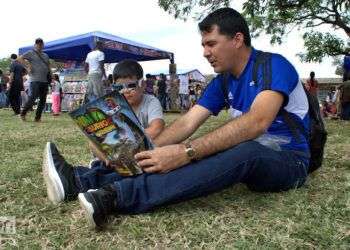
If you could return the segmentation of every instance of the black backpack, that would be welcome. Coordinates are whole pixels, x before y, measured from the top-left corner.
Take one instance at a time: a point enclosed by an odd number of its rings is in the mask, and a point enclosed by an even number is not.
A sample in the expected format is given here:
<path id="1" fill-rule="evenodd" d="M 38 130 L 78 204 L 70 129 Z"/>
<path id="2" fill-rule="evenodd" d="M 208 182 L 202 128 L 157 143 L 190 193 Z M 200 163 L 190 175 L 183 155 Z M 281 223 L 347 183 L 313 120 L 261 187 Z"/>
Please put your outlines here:
<path id="1" fill-rule="evenodd" d="M 327 138 L 327 132 L 321 114 L 318 100 L 316 96 L 310 94 L 303 85 L 307 98 L 309 106 L 310 126 L 309 131 L 306 131 L 304 127 L 299 123 L 283 108 L 279 111 L 292 133 L 294 138 L 298 141 L 300 141 L 300 133 L 310 140 L 308 140 L 310 153 L 309 172 L 310 173 L 321 167 L 323 159 L 325 145 Z M 258 86 L 257 76 L 260 68 L 262 71 L 262 82 L 263 86 L 262 90 L 267 90 L 271 89 L 272 72 L 271 59 L 271 54 L 267 52 L 257 51 L 257 55 L 253 67 L 253 73 L 252 77 L 254 85 Z M 229 108 L 228 89 L 228 80 L 229 74 L 224 72 L 221 88 L 224 95 L 225 108 Z"/>

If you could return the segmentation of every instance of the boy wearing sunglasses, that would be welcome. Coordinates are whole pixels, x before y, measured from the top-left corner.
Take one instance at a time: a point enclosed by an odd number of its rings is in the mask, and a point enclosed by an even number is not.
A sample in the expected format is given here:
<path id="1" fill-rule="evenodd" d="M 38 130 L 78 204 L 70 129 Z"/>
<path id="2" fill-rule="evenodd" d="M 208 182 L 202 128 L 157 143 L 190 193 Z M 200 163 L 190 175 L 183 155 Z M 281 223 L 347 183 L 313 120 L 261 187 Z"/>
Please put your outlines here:
<path id="1" fill-rule="evenodd" d="M 127 59 L 118 63 L 113 70 L 114 83 L 112 85 L 112 90 L 118 91 L 123 94 L 139 120 L 149 138 L 153 140 L 161 133 L 165 125 L 163 118 L 163 111 L 160 103 L 158 99 L 152 95 L 144 94 L 145 85 L 142 79 L 143 77 L 143 70 L 141 65 L 136 60 Z M 99 152 L 93 144 L 89 142 L 90 149 L 97 158 L 100 159 L 109 165 L 108 161 L 101 152 Z M 94 165 L 100 161 L 95 159 L 90 162 L 90 165 Z"/>
<path id="2" fill-rule="evenodd" d="M 165 124 L 163 118 L 163 113 L 161 105 L 158 99 L 152 95 L 144 94 L 144 83 L 142 80 L 143 74 L 143 70 L 140 64 L 133 60 L 123 60 L 115 66 L 113 73 L 114 83 L 111 88 L 118 91 L 123 94 L 132 108 L 142 125 L 145 129 L 146 134 L 153 140 L 158 136 L 163 129 Z"/>
<path id="3" fill-rule="evenodd" d="M 47 189 L 49 199 L 54 203 L 58 203 L 64 201 L 76 199 L 79 192 L 84 192 L 90 189 L 91 186 L 85 177 L 92 180 L 100 181 L 110 183 L 122 178 L 115 171 L 108 168 L 109 163 L 99 151 L 90 142 L 90 146 L 93 152 L 100 160 L 94 160 L 89 167 L 73 167 L 65 161 L 53 143 L 48 142 L 45 149 L 43 169 L 47 178 L 45 178 Z M 152 95 L 144 94 L 143 77 L 143 70 L 141 66 L 137 61 L 131 60 L 123 60 L 116 65 L 113 72 L 113 76 L 114 80 L 113 89 L 118 91 L 123 94 L 135 113 L 149 138 L 153 140 L 160 134 L 164 127 L 163 113 L 161 105 L 157 98 Z M 77 176 L 84 176 L 84 180 Z"/>

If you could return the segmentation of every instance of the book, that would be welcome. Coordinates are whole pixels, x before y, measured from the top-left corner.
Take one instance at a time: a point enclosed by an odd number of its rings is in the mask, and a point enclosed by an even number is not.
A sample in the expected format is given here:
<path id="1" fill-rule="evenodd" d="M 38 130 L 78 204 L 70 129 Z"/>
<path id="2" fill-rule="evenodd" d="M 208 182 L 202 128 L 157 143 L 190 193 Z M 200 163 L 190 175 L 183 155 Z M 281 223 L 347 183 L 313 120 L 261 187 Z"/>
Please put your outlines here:
<path id="1" fill-rule="evenodd" d="M 154 147 L 151 141 L 146 135 L 142 126 L 137 117 L 128 103 L 124 96 L 117 91 L 114 91 L 86 104 L 69 113 L 69 114 L 86 136 L 105 157 L 119 174 L 123 176 L 131 176 L 140 174 L 143 172 L 134 158 L 135 154 L 141 151 L 153 149 Z"/>

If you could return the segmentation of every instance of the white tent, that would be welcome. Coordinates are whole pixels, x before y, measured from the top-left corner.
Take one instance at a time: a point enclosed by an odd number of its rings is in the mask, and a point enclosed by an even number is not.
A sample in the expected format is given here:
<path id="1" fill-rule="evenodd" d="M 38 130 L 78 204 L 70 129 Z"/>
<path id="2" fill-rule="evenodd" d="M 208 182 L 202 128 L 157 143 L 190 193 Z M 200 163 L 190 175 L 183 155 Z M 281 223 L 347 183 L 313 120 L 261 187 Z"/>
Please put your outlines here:
<path id="1" fill-rule="evenodd" d="M 197 69 L 192 69 L 194 70 L 178 70 L 177 73 L 178 76 L 187 77 L 189 81 L 192 81 L 204 83 L 206 82 L 205 76 Z M 156 72 L 151 74 L 154 75 L 159 76 L 160 73 L 162 73 L 168 76 L 168 74 L 164 72 Z"/>

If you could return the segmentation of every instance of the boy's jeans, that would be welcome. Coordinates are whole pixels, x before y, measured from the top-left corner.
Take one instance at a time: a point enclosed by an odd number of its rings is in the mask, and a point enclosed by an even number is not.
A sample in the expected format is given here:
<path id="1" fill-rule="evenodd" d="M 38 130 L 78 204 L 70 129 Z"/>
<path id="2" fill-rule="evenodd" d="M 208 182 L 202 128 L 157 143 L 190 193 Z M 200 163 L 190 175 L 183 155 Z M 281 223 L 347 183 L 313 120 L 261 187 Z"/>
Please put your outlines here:
<path id="1" fill-rule="evenodd" d="M 292 151 L 275 151 L 260 144 L 254 141 L 249 141 L 240 144 L 232 148 L 196 162 L 194 162 L 165 174 L 144 174 L 134 177 L 121 177 L 116 173 L 105 168 L 101 162 L 97 162 L 91 169 L 84 167 L 79 167 L 75 168 L 77 186 L 80 188 L 79 192 L 85 192 L 89 189 L 95 189 L 113 183 L 117 191 L 116 200 L 117 198 L 118 213 L 138 213 L 145 212 L 160 205 L 178 202 L 201 196 L 221 190 L 237 183 L 245 183 L 251 190 L 258 191 L 268 191 L 270 192 L 286 190 L 302 186 L 307 177 L 308 159 L 300 156 L 296 153 Z"/>

